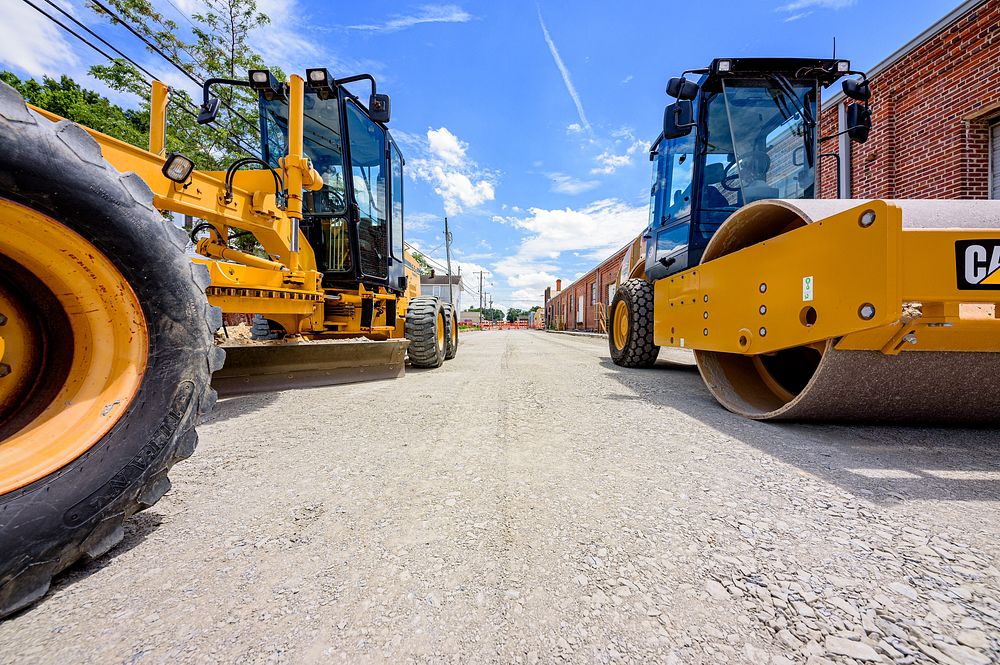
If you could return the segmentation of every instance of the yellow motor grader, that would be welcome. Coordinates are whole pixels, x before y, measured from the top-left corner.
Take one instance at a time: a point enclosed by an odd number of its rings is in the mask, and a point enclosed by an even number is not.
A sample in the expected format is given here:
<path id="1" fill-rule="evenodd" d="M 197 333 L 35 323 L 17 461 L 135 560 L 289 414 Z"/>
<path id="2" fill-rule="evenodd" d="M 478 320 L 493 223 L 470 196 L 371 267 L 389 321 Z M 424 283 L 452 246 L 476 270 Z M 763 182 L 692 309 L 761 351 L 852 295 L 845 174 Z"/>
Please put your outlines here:
<path id="1" fill-rule="evenodd" d="M 457 353 L 457 312 L 437 298 L 422 296 L 403 243 L 403 157 L 387 129 L 390 101 L 369 74 L 336 80 L 323 68 L 280 82 L 267 70 L 252 71 L 246 80 L 209 79 L 198 122 L 212 123 L 220 107 L 215 86 L 247 86 L 258 93 L 262 155 L 240 159 L 223 172 L 199 171 L 188 157 L 164 150 L 168 87 L 153 82 L 149 150 L 143 150 L 26 105 L 15 90 L 0 82 L 0 617 L 27 606 L 46 592 L 52 576 L 75 561 L 101 555 L 122 539 L 124 518 L 155 503 L 169 489 L 168 469 L 195 450 L 197 418 L 211 409 L 217 396 L 209 382 L 227 354 L 213 342 L 224 312 L 255 313 L 283 340 L 229 351 L 236 367 L 219 384 L 219 390 L 268 390 L 290 380 L 310 386 L 343 380 L 344 372 L 370 377 L 395 375 L 402 371 L 404 351 L 414 367 L 435 367 Z M 198 257 L 185 255 L 189 236 L 164 216 L 164 210 L 203 221 L 191 230 Z M 263 250 L 252 254 L 231 246 L 231 233 L 251 233 Z M 365 80 L 372 86 L 367 106 L 345 86 Z M 371 342 L 339 345 L 331 340 L 361 336 Z"/>
<path id="2" fill-rule="evenodd" d="M 843 59 L 719 58 L 705 68 L 671 79 L 666 92 L 676 100 L 665 108 L 664 128 L 650 152 L 654 167 L 649 226 L 632 245 L 621 266 L 619 283 L 608 317 L 610 355 L 616 364 L 626 367 L 652 367 L 662 347 L 691 349 L 708 390 L 729 410 L 753 419 L 846 420 L 997 424 L 1000 411 L 1000 201 L 816 200 L 819 146 L 817 107 L 819 89 L 841 79 L 845 95 L 855 101 L 846 108 L 848 137 L 863 143 L 871 129 L 868 80 Z"/>

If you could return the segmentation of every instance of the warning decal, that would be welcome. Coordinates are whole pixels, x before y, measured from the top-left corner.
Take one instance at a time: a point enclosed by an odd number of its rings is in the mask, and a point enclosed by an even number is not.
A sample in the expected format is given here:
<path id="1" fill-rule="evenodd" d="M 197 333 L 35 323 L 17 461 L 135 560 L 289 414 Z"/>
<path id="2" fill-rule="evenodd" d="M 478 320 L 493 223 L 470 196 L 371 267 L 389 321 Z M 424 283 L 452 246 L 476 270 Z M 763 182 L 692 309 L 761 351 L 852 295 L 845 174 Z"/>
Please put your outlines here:
<path id="1" fill-rule="evenodd" d="M 970 290 L 1000 290 L 1000 239 L 990 239 L 988 240 L 966 240 L 956 241 L 956 259 L 957 285 L 959 289 Z"/>

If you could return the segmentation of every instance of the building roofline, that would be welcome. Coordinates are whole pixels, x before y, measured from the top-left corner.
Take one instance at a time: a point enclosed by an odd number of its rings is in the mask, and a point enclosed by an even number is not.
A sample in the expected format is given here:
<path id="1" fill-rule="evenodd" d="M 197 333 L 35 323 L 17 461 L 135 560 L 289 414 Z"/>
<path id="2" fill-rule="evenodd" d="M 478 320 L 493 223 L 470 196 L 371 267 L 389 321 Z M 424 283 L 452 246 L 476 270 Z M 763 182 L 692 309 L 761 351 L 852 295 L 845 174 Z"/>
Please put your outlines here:
<path id="1" fill-rule="evenodd" d="M 926 42 L 970 11 L 986 3 L 990 0 L 965 0 L 959 5 L 918 35 L 905 44 L 883 60 L 868 70 L 867 75 L 870 79 L 897 62 Z M 822 110 L 838 105 L 845 97 L 843 91 L 839 90 L 828 99 L 822 101 Z"/>

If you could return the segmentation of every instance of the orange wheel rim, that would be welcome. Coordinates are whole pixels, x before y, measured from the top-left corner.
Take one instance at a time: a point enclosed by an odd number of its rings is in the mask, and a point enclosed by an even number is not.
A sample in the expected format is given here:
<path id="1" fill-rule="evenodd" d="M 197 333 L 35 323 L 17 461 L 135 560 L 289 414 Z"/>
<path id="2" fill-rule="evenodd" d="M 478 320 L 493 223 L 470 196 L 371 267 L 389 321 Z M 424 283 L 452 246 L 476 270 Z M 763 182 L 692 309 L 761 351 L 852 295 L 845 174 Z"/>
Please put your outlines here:
<path id="1" fill-rule="evenodd" d="M 439 351 L 443 351 L 445 348 L 446 337 L 445 320 L 443 314 L 439 313 L 437 317 L 437 342 Z"/>
<path id="2" fill-rule="evenodd" d="M 17 490 L 60 469 L 89 450 L 106 435 L 130 406 L 145 373 L 148 350 L 148 331 L 139 301 L 125 278 L 95 245 L 49 216 L 0 197 L 0 258 L 13 264 L 19 274 L 30 276 L 28 286 L 15 280 L 0 283 L 0 357 L 0 438 L 0 495 Z M 53 310 L 43 313 L 39 308 L 39 299 L 51 303 Z M 54 329 L 53 312 L 67 327 Z"/>

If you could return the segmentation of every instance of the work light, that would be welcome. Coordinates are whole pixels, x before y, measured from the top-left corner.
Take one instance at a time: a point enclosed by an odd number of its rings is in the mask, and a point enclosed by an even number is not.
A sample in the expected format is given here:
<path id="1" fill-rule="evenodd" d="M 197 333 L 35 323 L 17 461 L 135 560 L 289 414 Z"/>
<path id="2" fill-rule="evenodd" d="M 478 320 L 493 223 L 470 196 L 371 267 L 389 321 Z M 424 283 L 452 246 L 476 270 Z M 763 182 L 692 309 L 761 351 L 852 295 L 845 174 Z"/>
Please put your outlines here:
<path id="1" fill-rule="evenodd" d="M 312 69 L 307 69 L 306 78 L 309 87 L 316 92 L 321 99 L 327 99 L 333 94 L 334 82 L 330 76 L 326 68 L 314 68 Z"/>
<path id="2" fill-rule="evenodd" d="M 717 72 L 721 73 L 730 72 L 732 65 L 731 61 L 727 59 L 722 60 L 717 60 Z"/>
<path id="3" fill-rule="evenodd" d="M 846 60 L 841 60 L 836 62 L 836 69 L 838 73 L 846 73 L 850 71 L 850 61 Z"/>
<path id="4" fill-rule="evenodd" d="M 281 96 L 281 84 L 269 70 L 264 69 L 262 70 L 250 70 L 249 75 L 250 87 L 263 95 L 265 99 L 269 101 Z"/>
<path id="5" fill-rule="evenodd" d="M 193 161 L 179 153 L 171 152 L 168 155 L 162 169 L 163 175 L 174 182 L 183 184 L 187 182 L 194 167 Z"/>

